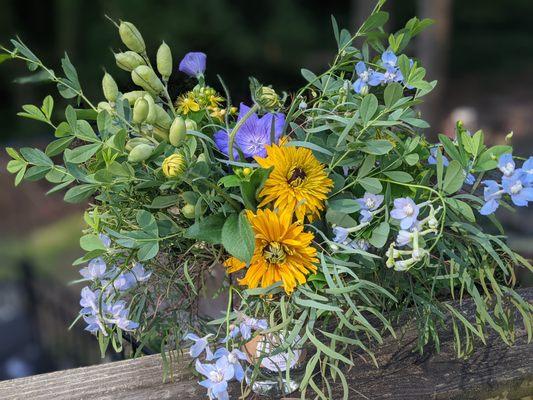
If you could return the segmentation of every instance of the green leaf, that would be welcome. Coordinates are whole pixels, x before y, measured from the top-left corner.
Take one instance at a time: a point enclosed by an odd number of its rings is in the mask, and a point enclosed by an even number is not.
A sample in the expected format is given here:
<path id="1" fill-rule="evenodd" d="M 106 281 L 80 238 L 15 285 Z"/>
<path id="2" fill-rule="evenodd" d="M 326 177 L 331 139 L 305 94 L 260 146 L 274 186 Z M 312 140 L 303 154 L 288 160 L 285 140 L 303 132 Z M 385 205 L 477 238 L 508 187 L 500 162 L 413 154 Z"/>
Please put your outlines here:
<path id="1" fill-rule="evenodd" d="M 176 194 L 174 195 L 158 196 L 153 199 L 151 204 L 150 204 L 149 208 L 158 209 L 167 208 L 176 205 L 179 199 L 180 195 Z"/>
<path id="2" fill-rule="evenodd" d="M 20 149 L 21 155 L 31 164 L 39 166 L 48 166 L 50 167 L 54 165 L 53 161 L 43 152 L 40 149 L 31 148 L 25 147 Z"/>
<path id="3" fill-rule="evenodd" d="M 317 349 L 333 359 L 341 361 L 353 367 L 353 362 L 341 354 L 338 353 L 318 340 L 312 333 L 309 328 L 309 325 L 306 325 L 306 333 L 309 339 Z"/>
<path id="4" fill-rule="evenodd" d="M 76 128 L 74 134 L 75 136 L 84 141 L 92 142 L 96 142 L 100 141 L 100 140 L 89 123 L 87 121 L 83 120 L 77 120 L 76 124 Z"/>
<path id="5" fill-rule="evenodd" d="M 222 231 L 222 235 L 221 240 L 224 247 L 231 255 L 244 262 L 249 263 L 253 255 L 255 244 L 255 236 L 252 228 L 246 216 L 245 210 L 238 215 L 236 214 L 231 214 L 224 224 Z"/>
<path id="6" fill-rule="evenodd" d="M 372 118 L 375 114 L 378 108 L 378 101 L 375 95 L 371 94 L 367 94 L 362 100 L 359 112 L 364 125 L 367 125 Z"/>
<path id="7" fill-rule="evenodd" d="M 139 248 L 137 253 L 137 257 L 140 262 L 149 260 L 153 258 L 158 254 L 159 250 L 159 244 L 158 240 L 154 240 L 150 241 L 144 242 L 143 243 Z"/>
<path id="8" fill-rule="evenodd" d="M 371 238 L 369 240 L 370 244 L 377 248 L 381 248 L 386 244 L 390 230 L 390 225 L 386 222 L 382 222 L 373 230 Z"/>
<path id="9" fill-rule="evenodd" d="M 106 248 L 98 236 L 94 234 L 89 234 L 82 236 L 80 239 L 80 246 L 83 250 L 87 251 L 102 250 L 106 250 Z"/>
<path id="10" fill-rule="evenodd" d="M 101 145 L 100 143 L 93 143 L 77 147 L 74 149 L 65 149 L 64 155 L 65 157 L 65 161 L 71 163 L 75 164 L 79 164 L 83 163 L 87 161 L 100 149 Z"/>
<path id="11" fill-rule="evenodd" d="M 399 83 L 393 82 L 395 83 L 391 83 L 385 88 L 384 93 L 384 99 L 385 105 L 389 108 L 391 108 L 399 99 L 403 97 L 403 88 Z"/>
<path id="12" fill-rule="evenodd" d="M 368 175 L 368 174 L 375 166 L 375 156 L 373 155 L 370 155 L 366 156 L 361 166 L 358 171 L 357 178 L 358 179 L 360 179 Z"/>
<path id="13" fill-rule="evenodd" d="M 302 68 L 301 70 L 301 74 L 304 78 L 304 79 L 318 88 L 321 88 L 320 81 L 314 73 L 308 69 Z"/>
<path id="14" fill-rule="evenodd" d="M 381 27 L 387 22 L 389 18 L 389 14 L 383 11 L 379 11 L 371 15 L 363 24 L 360 29 L 360 33 L 367 33 L 371 31 Z"/>
<path id="15" fill-rule="evenodd" d="M 383 173 L 391 179 L 395 181 L 403 183 L 407 183 L 413 181 L 413 177 L 408 173 L 401 171 L 389 171 Z"/>
<path id="16" fill-rule="evenodd" d="M 436 156 L 437 162 L 436 168 L 437 170 L 437 185 L 439 190 L 443 189 L 442 188 L 443 183 L 444 165 L 443 156 L 440 147 L 437 150 L 437 158 Z"/>
<path id="17" fill-rule="evenodd" d="M 78 203 L 82 201 L 92 195 L 96 190 L 96 185 L 92 184 L 84 184 L 76 186 L 71 188 L 65 193 L 64 200 L 69 203 Z"/>
<path id="18" fill-rule="evenodd" d="M 451 194 L 456 192 L 463 186 L 465 178 L 465 173 L 463 168 L 459 162 L 455 160 L 452 160 L 446 170 L 443 183 L 443 189 L 446 193 Z"/>
<path id="19" fill-rule="evenodd" d="M 43 112 L 47 119 L 48 120 L 50 120 L 53 111 L 54 105 L 54 101 L 52 96 L 48 95 L 49 96 L 46 96 L 44 100 L 41 108 Z"/>
<path id="20" fill-rule="evenodd" d="M 411 166 L 415 165 L 419 160 L 419 155 L 416 153 L 412 153 L 405 156 L 405 160 L 408 165 Z"/>
<path id="21" fill-rule="evenodd" d="M 136 219 L 139 226 L 144 232 L 148 233 L 153 236 L 158 237 L 158 229 L 156 221 L 153 215 L 149 212 L 145 210 L 139 210 L 136 215 Z"/>
<path id="22" fill-rule="evenodd" d="M 342 212 L 348 214 L 350 214 L 357 211 L 361 208 L 359 203 L 354 199 L 332 199 L 334 200 L 329 200 L 328 204 L 330 209 L 334 211 Z"/>
<path id="23" fill-rule="evenodd" d="M 194 239 L 199 241 L 203 241 L 214 244 L 221 244 L 222 231 L 224 224 L 226 220 L 225 216 L 221 214 L 215 214 L 206 217 L 197 222 L 191 226 L 185 231 L 184 236 L 187 238 Z"/>
<path id="24" fill-rule="evenodd" d="M 453 198 L 446 198 L 446 201 L 453 210 L 457 213 L 465 217 L 468 221 L 473 222 L 477 221 L 476 220 L 475 216 L 472 209 L 469 204 L 463 201 Z"/>
<path id="25" fill-rule="evenodd" d="M 303 147 L 322 153 L 329 156 L 332 156 L 333 154 L 332 152 L 320 146 L 310 142 L 296 141 L 291 141 L 286 144 L 286 146 Z"/>
<path id="26" fill-rule="evenodd" d="M 63 137 L 53 141 L 49 143 L 49 144 L 46 148 L 45 153 L 50 157 L 56 156 L 57 155 L 64 151 L 70 144 L 73 140 L 75 138 L 68 136 L 70 137 Z"/>
<path id="27" fill-rule="evenodd" d="M 336 211 L 328 208 L 326 215 L 326 220 L 332 225 L 336 225 L 347 228 L 353 227 L 359 224 L 358 222 L 347 214 L 342 212 Z"/>
<path id="28" fill-rule="evenodd" d="M 30 181 L 36 181 L 41 179 L 49 172 L 51 167 L 49 166 L 33 166 L 29 168 L 28 168 L 25 174 L 24 179 Z"/>
<path id="29" fill-rule="evenodd" d="M 393 147 L 392 143 L 387 140 L 380 139 L 378 140 L 371 140 L 366 142 L 365 146 L 361 150 L 364 152 L 375 155 L 383 155 L 389 153 Z"/>
<path id="30" fill-rule="evenodd" d="M 452 143 L 451 139 L 444 135 L 440 134 L 438 136 L 441 143 L 442 143 L 445 150 L 448 155 L 453 159 L 459 161 L 461 161 L 461 156 L 457 148 L 453 142 Z"/>
<path id="31" fill-rule="evenodd" d="M 501 145 L 496 145 L 484 151 L 479 157 L 474 167 L 475 171 L 485 171 L 495 169 L 497 166 L 499 157 L 503 154 L 509 153 L 513 150 L 511 146 Z"/>
<path id="32" fill-rule="evenodd" d="M 219 179 L 218 184 L 222 185 L 226 188 L 236 187 L 240 186 L 241 180 L 237 175 L 227 175 Z"/>
<path id="33" fill-rule="evenodd" d="M 358 183 L 367 191 L 374 194 L 378 194 L 381 193 L 382 189 L 382 185 L 380 181 L 376 178 L 367 177 L 362 179 L 358 180 Z"/>

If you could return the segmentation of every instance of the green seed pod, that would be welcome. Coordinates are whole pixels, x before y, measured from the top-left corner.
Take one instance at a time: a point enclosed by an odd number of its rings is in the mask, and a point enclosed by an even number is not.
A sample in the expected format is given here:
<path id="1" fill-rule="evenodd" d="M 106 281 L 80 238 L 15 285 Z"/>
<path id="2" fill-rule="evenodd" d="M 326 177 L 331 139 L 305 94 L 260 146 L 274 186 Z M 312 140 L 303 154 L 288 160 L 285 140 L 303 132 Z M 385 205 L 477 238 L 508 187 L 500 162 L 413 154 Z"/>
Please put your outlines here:
<path id="1" fill-rule="evenodd" d="M 188 130 L 197 131 L 198 127 L 197 128 L 197 123 L 193 120 L 188 118 L 185 120 L 186 130 Z"/>
<path id="2" fill-rule="evenodd" d="M 191 204 L 185 204 L 182 208 L 181 210 L 182 214 L 185 218 L 192 219 L 196 218 L 195 217 L 195 206 Z"/>
<path id="3" fill-rule="evenodd" d="M 169 130 L 155 126 L 153 128 L 153 135 L 157 140 L 162 141 L 168 141 L 169 139 Z"/>
<path id="4" fill-rule="evenodd" d="M 149 105 L 147 101 L 143 98 L 140 98 L 136 100 L 136 101 L 133 108 L 133 115 L 132 119 L 135 124 L 139 124 L 143 123 L 148 115 L 149 109 Z"/>
<path id="5" fill-rule="evenodd" d="M 151 67 L 144 65 L 142 65 L 135 68 L 132 72 L 132 78 L 133 82 L 147 91 L 156 95 L 160 93 L 164 90 L 164 86 Z"/>
<path id="6" fill-rule="evenodd" d="M 113 107 L 107 102 L 102 102 L 104 101 L 100 102 L 99 102 L 97 106 L 97 110 L 100 112 L 101 111 L 107 111 L 108 113 L 112 113 L 113 109 Z"/>
<path id="7" fill-rule="evenodd" d="M 173 121 L 169 131 L 169 141 L 173 146 L 177 146 L 185 139 L 186 135 L 186 127 L 184 119 L 178 115 Z"/>
<path id="8" fill-rule="evenodd" d="M 146 49 L 145 43 L 140 32 L 131 22 L 121 21 L 119 28 L 119 34 L 122 41 L 129 49 L 137 53 L 144 53 Z"/>
<path id="9" fill-rule="evenodd" d="M 118 87 L 115 81 L 112 76 L 108 73 L 106 72 L 103 77 L 102 82 L 102 88 L 104 96 L 108 102 L 115 102 L 118 96 L 119 92 Z"/>
<path id="10" fill-rule="evenodd" d="M 131 139 L 126 143 L 125 148 L 128 151 L 130 151 L 137 146 L 141 144 L 149 144 L 150 146 L 151 142 L 148 139 L 140 137 L 135 137 Z"/>
<path id="11" fill-rule="evenodd" d="M 172 72 L 172 56 L 170 47 L 164 42 L 163 42 L 158 49 L 156 57 L 157 64 L 157 68 L 159 72 L 166 82 L 170 76 Z"/>
<path id="12" fill-rule="evenodd" d="M 130 72 L 138 66 L 142 65 L 146 65 L 145 60 L 138 54 L 132 51 L 125 51 L 127 52 L 116 53 L 114 54 L 117 66 L 122 69 L 126 71 Z"/>
<path id="13" fill-rule="evenodd" d="M 162 128 L 166 130 L 169 130 L 172 123 L 172 119 L 169 115 L 161 106 L 157 105 L 155 105 L 156 113 L 156 120 L 154 123 L 155 126 Z"/>
<path id="14" fill-rule="evenodd" d="M 147 159 L 151 156 L 154 147 L 148 144 L 146 144 L 142 143 L 134 147 L 130 152 L 128 156 L 128 161 L 131 163 L 135 163 L 143 161 Z"/>
<path id="15" fill-rule="evenodd" d="M 155 103 L 153 98 L 150 94 L 146 93 L 143 97 L 148 103 L 149 107 L 149 111 L 145 121 L 145 123 L 152 125 L 153 125 L 157 118 L 157 112 Z"/>
<path id="16" fill-rule="evenodd" d="M 137 90 L 138 91 L 133 91 L 127 92 L 122 95 L 124 99 L 128 100 L 129 104 L 132 106 L 134 105 L 136 100 L 139 98 L 143 97 L 146 93 L 145 91 Z"/>

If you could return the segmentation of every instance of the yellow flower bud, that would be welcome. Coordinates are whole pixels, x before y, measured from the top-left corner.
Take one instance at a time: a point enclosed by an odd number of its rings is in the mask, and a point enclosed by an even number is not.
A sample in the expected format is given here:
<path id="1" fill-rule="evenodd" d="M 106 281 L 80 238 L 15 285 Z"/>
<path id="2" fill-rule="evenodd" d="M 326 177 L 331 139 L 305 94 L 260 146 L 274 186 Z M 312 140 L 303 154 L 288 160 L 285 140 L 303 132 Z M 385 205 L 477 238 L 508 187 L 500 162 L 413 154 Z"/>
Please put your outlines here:
<path id="1" fill-rule="evenodd" d="M 116 53 L 114 54 L 116 63 L 118 67 L 126 71 L 130 72 L 137 67 L 141 65 L 146 65 L 145 60 L 138 54 L 132 51 L 125 51 L 127 52 Z"/>
<path id="2" fill-rule="evenodd" d="M 170 47 L 164 42 L 163 42 L 158 49 L 156 57 L 157 64 L 157 68 L 159 72 L 166 82 L 170 76 L 172 72 L 172 56 Z"/>
<path id="3" fill-rule="evenodd" d="M 151 67 L 144 65 L 136 67 L 131 74 L 133 82 L 147 91 L 156 95 L 160 93 L 164 90 L 164 86 Z"/>
<path id="4" fill-rule="evenodd" d="M 143 161 L 149 158 L 151 155 L 154 147 L 148 144 L 142 143 L 133 148 L 130 152 L 128 156 L 128 161 L 131 163 L 135 163 Z"/>
<path id="5" fill-rule="evenodd" d="M 185 169 L 185 162 L 184 157 L 180 154 L 173 154 L 164 159 L 162 166 L 162 171 L 164 175 L 168 178 L 172 178 L 182 174 Z"/>
<path id="6" fill-rule="evenodd" d="M 127 92 L 122 95 L 124 99 L 128 100 L 129 104 L 132 106 L 134 105 L 135 101 L 139 98 L 143 97 L 146 93 L 147 92 L 143 91 L 137 90 L 138 91 L 133 91 Z"/>
<path id="7" fill-rule="evenodd" d="M 140 32 L 131 22 L 121 21 L 119 28 L 119 34 L 122 41 L 129 49 L 137 53 L 141 54 L 145 52 L 146 48 L 145 43 Z"/>
<path id="8" fill-rule="evenodd" d="M 252 174 L 253 170 L 251 168 L 245 167 L 242 171 L 243 176 L 246 177 L 247 177 Z"/>
<path id="9" fill-rule="evenodd" d="M 256 102 L 262 107 L 268 110 L 274 109 L 280 106 L 281 103 L 278 95 L 274 89 L 265 86 L 261 86 L 256 92 Z"/>
<path id="10" fill-rule="evenodd" d="M 149 109 L 149 105 L 147 100 L 143 98 L 138 98 L 135 102 L 133 109 L 133 115 L 132 119 L 135 124 L 139 124 L 143 123 L 148 115 Z"/>
<path id="11" fill-rule="evenodd" d="M 188 130 L 197 131 L 198 127 L 196 122 L 194 120 L 187 118 L 185 121 L 186 130 Z"/>
<path id="12" fill-rule="evenodd" d="M 179 116 L 174 119 L 170 128 L 169 135 L 169 141 L 173 146 L 177 146 L 185 139 L 186 135 L 186 125 L 184 119 Z"/>
<path id="13" fill-rule="evenodd" d="M 100 102 L 99 102 L 97 106 L 97 109 L 100 113 L 100 111 L 104 111 L 104 110 L 110 113 L 113 111 L 113 107 L 107 102 L 102 102 L 104 101 Z"/>
<path id="14" fill-rule="evenodd" d="M 195 217 L 195 206 L 191 204 L 186 204 L 182 207 L 181 211 L 182 215 L 186 218 L 190 219 L 194 219 Z"/>
<path id="15" fill-rule="evenodd" d="M 119 92 L 118 87 L 115 81 L 112 76 L 108 73 L 106 72 L 103 77 L 102 82 L 102 88 L 104 96 L 108 102 L 115 102 L 118 96 Z"/>

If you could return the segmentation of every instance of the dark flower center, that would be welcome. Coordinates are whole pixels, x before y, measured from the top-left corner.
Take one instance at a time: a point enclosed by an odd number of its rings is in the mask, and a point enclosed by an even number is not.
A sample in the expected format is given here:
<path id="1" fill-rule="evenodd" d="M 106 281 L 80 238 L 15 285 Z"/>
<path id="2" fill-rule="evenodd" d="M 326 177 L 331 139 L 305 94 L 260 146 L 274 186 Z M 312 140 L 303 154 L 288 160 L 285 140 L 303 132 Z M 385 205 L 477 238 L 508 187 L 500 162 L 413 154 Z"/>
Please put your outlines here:
<path id="1" fill-rule="evenodd" d="M 288 179 L 288 183 L 292 186 L 296 187 L 300 185 L 306 177 L 307 176 L 305 172 L 302 168 L 298 167 L 297 167 L 292 170 Z"/>
<path id="2" fill-rule="evenodd" d="M 285 261 L 286 257 L 286 253 L 283 245 L 277 242 L 270 242 L 263 250 L 263 256 L 268 263 L 275 264 L 281 263 Z"/>

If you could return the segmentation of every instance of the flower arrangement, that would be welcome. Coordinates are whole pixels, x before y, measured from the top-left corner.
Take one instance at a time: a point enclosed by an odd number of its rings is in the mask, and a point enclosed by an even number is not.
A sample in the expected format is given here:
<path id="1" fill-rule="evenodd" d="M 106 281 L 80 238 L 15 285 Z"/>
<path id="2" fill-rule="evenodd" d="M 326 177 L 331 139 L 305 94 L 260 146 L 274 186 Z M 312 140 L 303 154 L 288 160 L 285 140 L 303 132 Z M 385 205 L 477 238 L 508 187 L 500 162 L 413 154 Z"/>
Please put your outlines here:
<path id="1" fill-rule="evenodd" d="M 327 70 L 319 74 L 303 69 L 306 86 L 289 96 L 250 78 L 250 99 L 236 107 L 222 79 L 207 86 L 207 56 L 199 51 L 184 55 L 176 72 L 171 48 L 162 42 L 152 62 L 139 29 L 127 21 L 116 24 L 126 51 L 115 54 L 117 66 L 128 73 L 138 90 L 123 92 L 107 71 L 102 78 L 103 101 L 97 103 L 87 98 L 68 56 L 62 58 L 60 74 L 47 67 L 19 38 L 0 57 L 21 60 L 56 86 L 62 98 L 73 101 L 61 115 L 48 95 L 40 106 L 26 104 L 19 115 L 46 123 L 57 137 L 42 151 L 34 148 L 6 149 L 11 158 L 7 170 L 16 175 L 15 183 L 44 179 L 54 185 L 49 193 L 65 190 L 65 202 L 88 202 L 80 245 L 87 253 L 73 264 L 82 267 L 81 316 L 87 329 L 97 337 L 101 350 L 122 348 L 124 331 L 144 346 L 161 349 L 163 354 L 187 348 L 210 399 L 228 399 L 228 380 L 238 380 L 246 394 L 266 369 L 289 379 L 293 364 L 307 353 L 303 374 L 297 384 L 304 398 L 307 390 L 327 399 L 331 381 L 345 382 L 343 368 L 353 365 L 353 351 L 371 352 L 387 332 L 394 335 L 397 318 L 407 314 L 419 327 L 418 349 L 430 343 L 439 348 L 439 325 L 452 323 L 458 357 L 470 352 L 477 339 L 484 341 L 487 329 L 493 329 L 510 345 L 513 340 L 513 318 L 517 309 L 530 330 L 532 308 L 515 290 L 515 268 L 532 268 L 528 261 L 507 247 L 501 226 L 493 214 L 498 207 L 527 206 L 533 199 L 533 159 L 513 158 L 510 145 L 486 146 L 482 130 L 471 134 L 459 121 L 453 139 L 441 134 L 439 143 L 430 144 L 419 131 L 428 127 L 415 108 L 437 83 L 425 81 L 426 71 L 417 60 L 404 54 L 410 41 L 432 22 L 413 18 L 400 31 L 387 35 L 383 29 L 388 17 L 379 1 L 369 18 L 354 34 L 332 22 L 338 52 Z M 470 295 L 476 304 L 476 321 L 469 321 L 446 300 Z M 225 307 L 211 319 L 198 309 L 201 298 L 226 296 Z M 169 93 L 170 77 L 193 82 L 186 93 Z M 255 337 L 260 344 L 276 337 L 268 352 L 250 353 L 247 346 Z M 206 282 L 222 264 L 227 276 L 207 293 Z"/>

